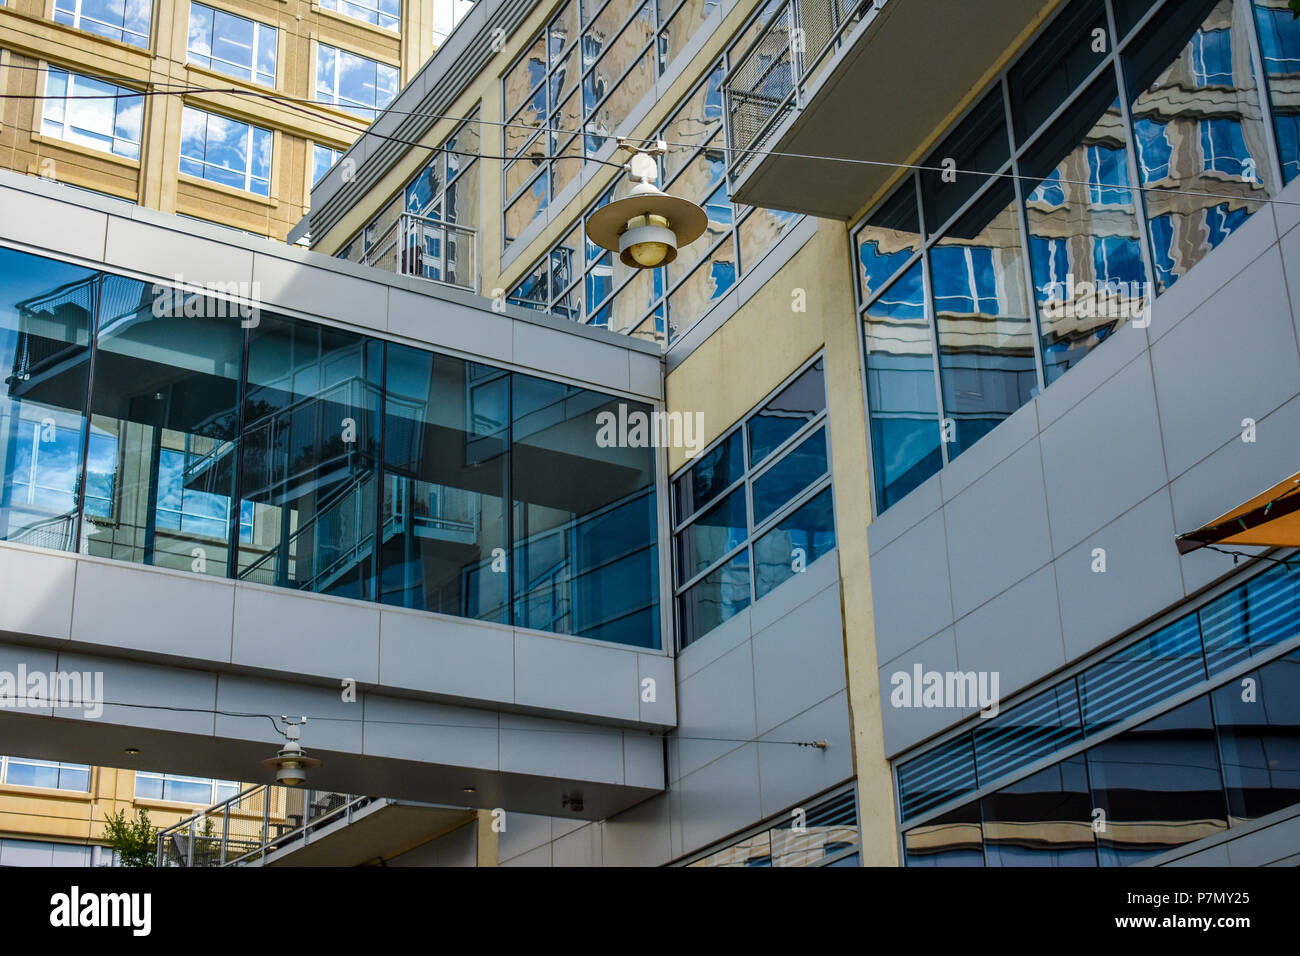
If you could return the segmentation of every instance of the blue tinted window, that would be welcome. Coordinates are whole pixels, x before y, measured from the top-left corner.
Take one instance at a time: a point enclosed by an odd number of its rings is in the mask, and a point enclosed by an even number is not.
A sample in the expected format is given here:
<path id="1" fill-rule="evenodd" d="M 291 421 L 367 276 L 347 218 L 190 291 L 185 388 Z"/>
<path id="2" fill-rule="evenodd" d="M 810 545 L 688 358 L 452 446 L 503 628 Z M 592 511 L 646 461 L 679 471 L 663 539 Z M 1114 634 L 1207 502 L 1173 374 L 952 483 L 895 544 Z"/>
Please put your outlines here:
<path id="1" fill-rule="evenodd" d="M 683 649 L 696 640 L 749 606 L 751 598 L 749 555 L 746 549 L 693 585 L 678 598 L 679 647 Z"/>
<path id="2" fill-rule="evenodd" d="M 1222 832 L 1227 826 L 1225 799 L 1208 697 L 1202 697 L 1086 751 L 1094 807 L 1103 811 L 1107 827 L 1096 835 L 1100 860 L 1103 866 L 1125 866 L 1166 850 Z"/>
<path id="3" fill-rule="evenodd" d="M 823 427 L 791 450 L 777 463 L 754 481 L 753 490 L 754 525 L 759 525 L 794 497 L 827 472 L 828 466 L 825 429 Z"/>
<path id="4" fill-rule="evenodd" d="M 807 566 L 835 547 L 836 540 L 831 489 L 827 488 L 776 525 L 755 542 L 754 551 L 756 597 L 761 598 L 775 587 L 806 569 Z"/>
<path id="5" fill-rule="evenodd" d="M 1202 607 L 1198 613 L 1208 667 L 1211 674 L 1218 673 L 1278 643 L 1296 635 L 1296 622 L 1300 620 L 1300 569 L 1282 565 L 1267 571 Z"/>
<path id="6" fill-rule="evenodd" d="M 878 509 L 883 511 L 938 471 L 942 464 L 940 445 L 941 438 L 933 366 L 933 338 L 926 318 L 922 263 L 917 263 L 864 311 L 868 414 L 871 434 L 872 460 Z"/>
<path id="7" fill-rule="evenodd" d="M 703 456 L 684 474 L 674 482 L 676 521 L 680 522 L 710 501 L 738 479 L 744 471 L 744 466 L 741 431 L 737 430 Z"/>
<path id="8" fill-rule="evenodd" d="M 755 414 L 748 423 L 751 465 L 756 465 L 818 414 L 826 408 L 823 363 L 820 359 L 810 367 Z"/>
<path id="9" fill-rule="evenodd" d="M 1079 690 L 1086 734 L 1091 734 L 1110 726 L 1204 679 L 1206 674 L 1201 652 L 1200 635 L 1195 615 L 1189 615 L 1089 668 L 1079 675 Z"/>
<path id="10" fill-rule="evenodd" d="M 1200 122 L 1200 139 L 1205 168 L 1238 178 L 1256 180 L 1258 175 L 1245 142 L 1241 124 L 1229 119 L 1207 119 Z"/>
<path id="11" fill-rule="evenodd" d="M 901 818 L 905 821 L 976 789 L 976 776 L 971 734 L 964 734 L 951 741 L 906 762 L 898 768 L 898 778 Z"/>
<path id="12" fill-rule="evenodd" d="M 0 472 L 4 480 L 0 495 L 0 540 L 65 550 L 77 548 L 77 491 L 81 470 L 81 445 L 84 440 L 87 374 L 97 272 L 8 249 L 0 249 L 0 367 L 6 370 L 7 385 L 0 393 Z M 112 491 L 111 480 L 96 482 L 87 508 L 101 512 Z"/>
<path id="13" fill-rule="evenodd" d="M 658 647 L 658 537 L 654 495 L 655 463 L 653 448 L 630 442 L 631 415 L 648 420 L 650 406 L 516 373 L 511 378 L 511 491 L 513 499 L 513 562 L 515 623 L 519 626 L 648 647 Z"/>
<path id="14" fill-rule="evenodd" d="M 1212 695 L 1231 818 L 1234 824 L 1257 819 L 1300 802 L 1300 693 L 1300 655 L 1293 653 L 1215 691 Z M 1245 678 L 1254 682 L 1250 694 L 1245 691 Z"/>
<path id="15" fill-rule="evenodd" d="M 725 554 L 746 540 L 748 529 L 744 487 L 734 491 L 721 501 L 706 510 L 679 534 L 677 541 L 679 581 L 686 581 L 708 568 Z"/>

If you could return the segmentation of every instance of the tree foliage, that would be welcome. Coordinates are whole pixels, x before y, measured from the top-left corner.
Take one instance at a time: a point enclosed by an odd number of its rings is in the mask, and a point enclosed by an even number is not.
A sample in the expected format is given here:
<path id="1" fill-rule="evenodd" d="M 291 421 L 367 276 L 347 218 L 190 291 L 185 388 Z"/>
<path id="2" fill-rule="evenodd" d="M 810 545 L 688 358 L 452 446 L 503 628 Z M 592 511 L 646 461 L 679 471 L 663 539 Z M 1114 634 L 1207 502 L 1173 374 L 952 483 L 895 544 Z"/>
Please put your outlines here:
<path id="1" fill-rule="evenodd" d="M 104 837 L 109 846 L 116 851 L 120 865 L 126 867 L 153 867 L 156 861 L 157 828 L 151 825 L 147 811 L 141 807 L 135 820 L 128 819 L 123 809 L 107 818 Z"/>

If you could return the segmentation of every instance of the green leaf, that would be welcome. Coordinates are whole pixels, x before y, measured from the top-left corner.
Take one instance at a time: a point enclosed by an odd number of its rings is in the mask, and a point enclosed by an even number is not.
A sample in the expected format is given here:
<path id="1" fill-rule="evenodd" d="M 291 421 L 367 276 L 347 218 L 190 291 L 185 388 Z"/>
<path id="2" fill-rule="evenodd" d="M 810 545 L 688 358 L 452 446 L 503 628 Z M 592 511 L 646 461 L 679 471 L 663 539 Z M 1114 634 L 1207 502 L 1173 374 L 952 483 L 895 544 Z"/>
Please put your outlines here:
<path id="1" fill-rule="evenodd" d="M 1293 18 L 1300 19 L 1300 0 L 1289 0 L 1289 7 L 1293 14 Z"/>

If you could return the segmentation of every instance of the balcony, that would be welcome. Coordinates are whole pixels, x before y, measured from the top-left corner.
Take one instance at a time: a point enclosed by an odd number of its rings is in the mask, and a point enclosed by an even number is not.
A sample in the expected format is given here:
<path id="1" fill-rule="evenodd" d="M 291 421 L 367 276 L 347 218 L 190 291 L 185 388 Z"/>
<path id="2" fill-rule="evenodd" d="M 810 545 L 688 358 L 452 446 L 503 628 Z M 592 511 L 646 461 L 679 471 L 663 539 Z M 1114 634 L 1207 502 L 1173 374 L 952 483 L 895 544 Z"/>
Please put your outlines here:
<path id="1" fill-rule="evenodd" d="M 1052 0 L 787 0 L 727 76 L 723 89 L 730 158 L 728 175 L 733 201 L 833 219 L 849 220 L 893 177 L 896 163 L 909 163 L 1011 48 L 1059 2 Z M 847 158 L 857 162 L 835 162 L 808 158 L 815 156 Z"/>
<path id="2" fill-rule="evenodd" d="M 363 264 L 404 275 L 417 277 L 478 293 L 477 258 L 477 230 L 403 212 L 388 228 L 366 245 L 366 251 L 359 260 Z"/>
<path id="3" fill-rule="evenodd" d="M 202 868 L 248 865 L 356 866 L 427 840 L 474 819 L 473 810 L 348 794 L 331 791 L 263 785 L 247 789 L 157 833 L 156 865 L 161 867 Z"/>

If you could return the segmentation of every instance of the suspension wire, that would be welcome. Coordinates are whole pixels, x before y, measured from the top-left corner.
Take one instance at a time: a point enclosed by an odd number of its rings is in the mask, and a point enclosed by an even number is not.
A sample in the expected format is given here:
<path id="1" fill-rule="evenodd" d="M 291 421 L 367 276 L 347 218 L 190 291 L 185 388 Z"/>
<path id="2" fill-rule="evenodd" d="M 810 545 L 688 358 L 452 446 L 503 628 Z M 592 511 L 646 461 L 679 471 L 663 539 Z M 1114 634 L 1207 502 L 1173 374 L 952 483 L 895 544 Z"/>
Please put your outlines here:
<path id="1" fill-rule="evenodd" d="M 110 94 L 73 94 L 64 96 L 35 94 L 0 94 L 0 98 L 31 101 L 81 99 L 126 99 L 148 96 L 183 96 L 189 94 L 231 94 L 264 99 L 363 136 L 371 136 L 401 145 L 468 157 L 507 162 L 521 158 L 533 161 L 584 161 L 626 170 L 626 164 L 592 157 L 517 154 L 510 156 L 428 145 L 377 132 L 371 127 L 354 128 L 340 118 L 301 108 L 300 104 L 321 105 L 319 101 L 287 94 L 230 87 L 203 87 L 187 84 L 151 82 L 154 86 L 182 87 L 178 89 L 158 89 Z M 1033 177 L 1007 170 L 1001 172 L 818 154 L 718 145 L 709 147 L 739 157 L 763 156 L 821 162 L 834 162 L 897 170 L 938 173 L 951 176 L 968 175 L 1025 182 L 1035 184 L 1048 181 L 1048 177 Z M 462 116 L 385 108 L 375 112 L 497 127 L 549 132 L 561 135 L 587 135 L 604 139 L 614 138 L 607 134 L 576 129 L 490 120 L 477 116 Z M 1114 189 L 1288 206 L 1300 206 L 1300 201 L 1182 189 L 1156 185 L 1115 185 Z M 663 142 L 670 147 L 697 149 L 700 143 L 652 139 L 630 140 L 642 145 Z M 1053 183 L 1083 186 L 1098 186 L 1095 181 L 1052 178 Z M 92 79 L 116 83 L 118 78 L 87 75 Z M 7 69 L 40 70 L 36 66 L 10 65 Z"/>

